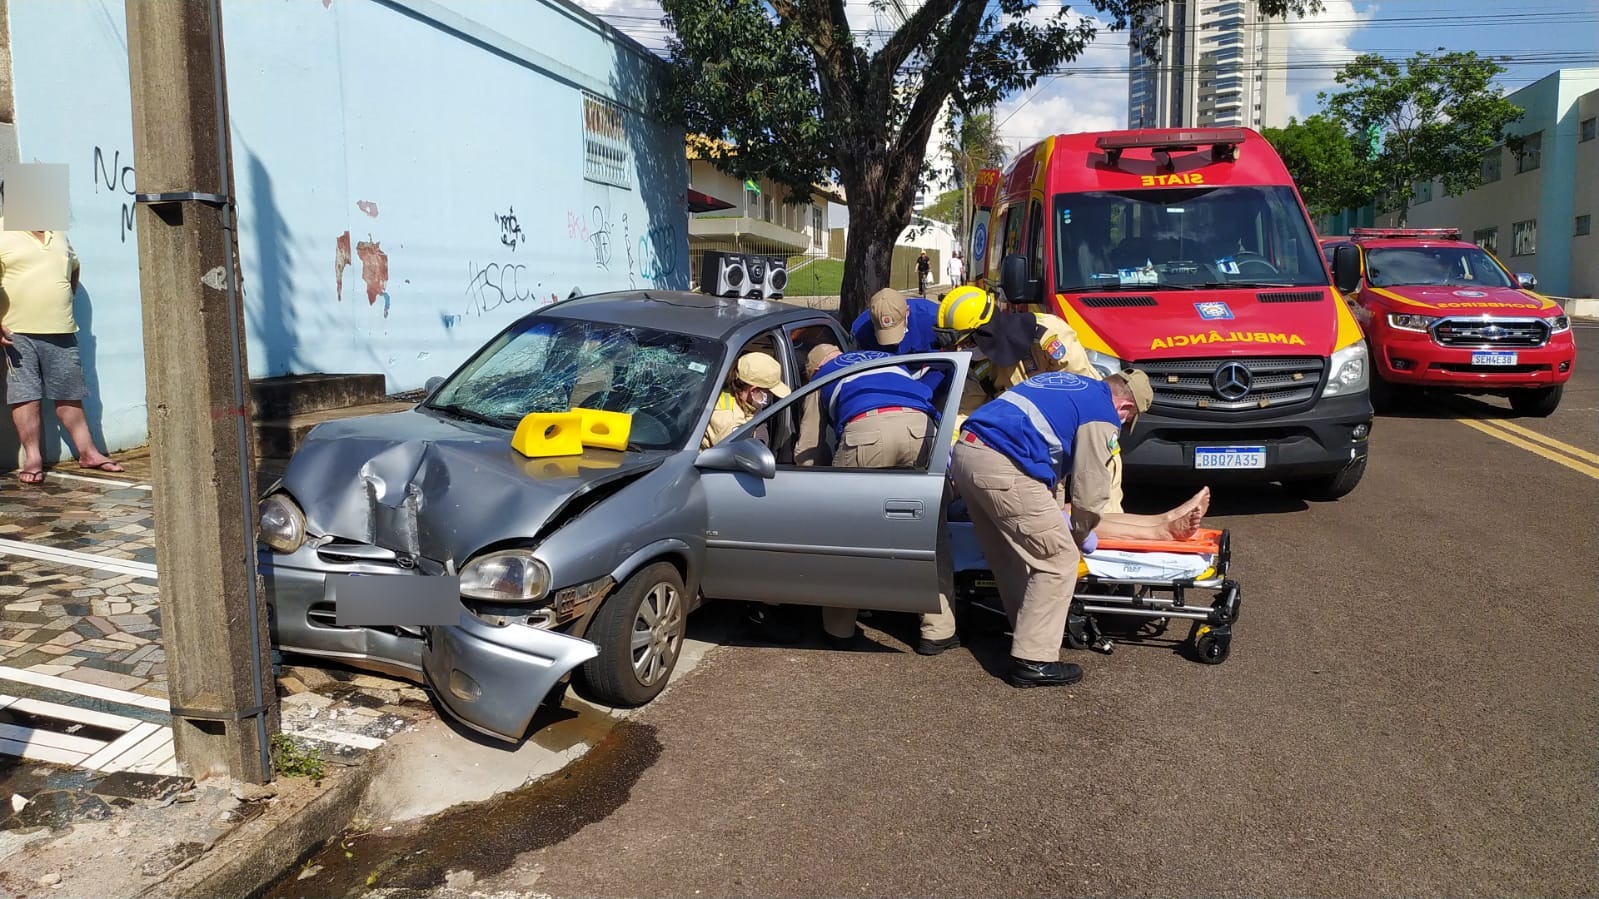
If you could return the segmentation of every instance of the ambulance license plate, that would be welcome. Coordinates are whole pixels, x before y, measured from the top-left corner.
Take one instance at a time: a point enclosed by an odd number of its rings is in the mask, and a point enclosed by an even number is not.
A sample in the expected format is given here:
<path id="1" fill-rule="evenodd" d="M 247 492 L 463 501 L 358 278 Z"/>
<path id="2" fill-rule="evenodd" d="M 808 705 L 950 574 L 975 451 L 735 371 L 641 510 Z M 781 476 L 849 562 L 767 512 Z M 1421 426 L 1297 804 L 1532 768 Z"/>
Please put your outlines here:
<path id="1" fill-rule="evenodd" d="M 1263 446 L 1235 446 L 1231 447 L 1195 447 L 1194 466 L 1197 469 L 1264 469 L 1266 465 L 1266 452 Z"/>
<path id="2" fill-rule="evenodd" d="M 1494 366 L 1512 366 L 1517 364 L 1517 352 L 1473 352 L 1471 358 L 1471 365 Z"/>

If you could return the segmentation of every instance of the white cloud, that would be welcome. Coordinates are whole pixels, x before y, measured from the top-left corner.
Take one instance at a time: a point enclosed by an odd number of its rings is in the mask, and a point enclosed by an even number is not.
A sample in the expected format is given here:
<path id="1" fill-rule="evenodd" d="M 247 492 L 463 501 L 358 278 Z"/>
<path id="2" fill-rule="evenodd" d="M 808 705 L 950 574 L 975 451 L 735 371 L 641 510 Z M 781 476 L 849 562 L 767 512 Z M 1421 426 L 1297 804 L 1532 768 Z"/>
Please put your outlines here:
<path id="1" fill-rule="evenodd" d="M 659 51 L 663 49 L 669 30 L 661 24 L 664 12 L 658 0 L 576 0 L 578 5 L 639 42 L 651 50 Z"/>
<path id="2" fill-rule="evenodd" d="M 1286 22 L 1289 70 L 1287 81 L 1289 113 L 1301 119 L 1318 111 L 1317 93 L 1336 87 L 1334 77 L 1340 67 L 1360 53 L 1350 46 L 1354 35 L 1376 16 L 1378 6 L 1368 3 L 1358 10 L 1352 0 L 1323 0 L 1324 8 L 1319 14 L 1302 19 L 1291 17 Z"/>
<path id="3" fill-rule="evenodd" d="M 1032 89 L 1009 99 L 996 109 L 1001 132 L 1012 152 L 1053 134 L 1125 128 L 1127 117 L 1129 52 L 1126 32 L 1108 32 L 1102 29 L 1094 42 L 1075 60 L 1061 67 L 1071 75 L 1048 76 Z"/>

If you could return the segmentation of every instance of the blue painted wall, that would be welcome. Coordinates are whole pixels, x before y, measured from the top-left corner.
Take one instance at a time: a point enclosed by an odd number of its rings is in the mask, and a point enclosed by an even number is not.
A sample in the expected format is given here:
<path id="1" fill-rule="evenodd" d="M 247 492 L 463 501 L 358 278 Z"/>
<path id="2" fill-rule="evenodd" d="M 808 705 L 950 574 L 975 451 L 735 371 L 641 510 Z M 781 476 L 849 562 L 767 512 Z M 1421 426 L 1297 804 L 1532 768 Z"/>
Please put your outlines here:
<path id="1" fill-rule="evenodd" d="M 383 372 L 394 391 L 420 387 L 429 376 L 447 373 L 508 322 L 577 288 L 587 292 L 638 286 L 688 287 L 685 192 L 688 178 L 681 130 L 650 119 L 658 67 L 644 51 L 576 8 L 555 0 L 499 4 L 413 0 L 293 0 L 285 3 L 227 0 L 223 12 L 251 376 L 309 372 Z M 67 162 L 72 166 L 71 237 L 83 263 L 82 337 L 97 401 L 90 411 L 112 448 L 136 445 L 146 440 L 136 243 L 124 219 L 134 181 L 123 6 L 109 0 L 12 0 L 10 6 L 19 145 L 23 161 Z M 609 99 L 626 109 L 631 187 L 616 187 L 584 179 L 583 92 Z M 61 66 L 61 34 L 74 34 L 73 66 Z"/>

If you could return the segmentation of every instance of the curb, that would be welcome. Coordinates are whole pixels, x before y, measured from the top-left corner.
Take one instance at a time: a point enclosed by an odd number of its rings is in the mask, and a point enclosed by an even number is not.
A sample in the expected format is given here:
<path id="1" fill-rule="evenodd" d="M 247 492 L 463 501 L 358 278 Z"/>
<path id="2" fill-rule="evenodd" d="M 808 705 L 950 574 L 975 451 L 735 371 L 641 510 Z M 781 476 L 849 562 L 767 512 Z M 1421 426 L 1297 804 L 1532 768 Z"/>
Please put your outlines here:
<path id="1" fill-rule="evenodd" d="M 372 779 L 374 766 L 369 758 L 357 766 L 341 769 L 328 777 L 334 782 L 318 796 L 288 808 L 270 808 L 262 815 L 239 826 L 191 864 L 174 871 L 142 890 L 138 897 L 203 896 L 251 896 L 271 884 L 311 852 L 342 832 L 352 819 Z"/>
<path id="2" fill-rule="evenodd" d="M 1572 317 L 1584 319 L 1599 319 L 1599 299 L 1572 299 L 1566 302 L 1566 311 Z"/>

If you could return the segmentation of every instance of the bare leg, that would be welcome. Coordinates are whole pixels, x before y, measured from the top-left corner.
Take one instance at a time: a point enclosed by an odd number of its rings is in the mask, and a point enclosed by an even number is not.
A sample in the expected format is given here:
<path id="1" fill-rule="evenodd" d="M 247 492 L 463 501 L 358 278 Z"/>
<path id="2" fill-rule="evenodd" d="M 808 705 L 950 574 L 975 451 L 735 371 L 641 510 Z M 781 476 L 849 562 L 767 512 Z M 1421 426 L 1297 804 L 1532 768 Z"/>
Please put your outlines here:
<path id="1" fill-rule="evenodd" d="M 56 401 L 55 408 L 58 419 L 66 429 L 77 451 L 79 466 L 93 468 L 110 465 L 104 470 L 113 471 L 121 471 L 120 467 L 94 445 L 81 402 L 77 401 Z"/>
<path id="2" fill-rule="evenodd" d="M 30 479 L 36 474 L 42 478 L 43 464 L 41 449 L 41 403 L 36 401 L 15 404 L 11 406 L 11 415 L 24 455 L 23 463 L 20 475 L 25 481 L 36 482 Z"/>
<path id="3" fill-rule="evenodd" d="M 1137 515 L 1126 513 L 1112 513 L 1105 515 L 1095 531 L 1102 537 L 1114 539 L 1163 540 L 1183 540 L 1191 536 L 1197 531 L 1208 508 L 1210 496 L 1209 488 L 1205 487 L 1183 504 L 1161 515 Z"/>

